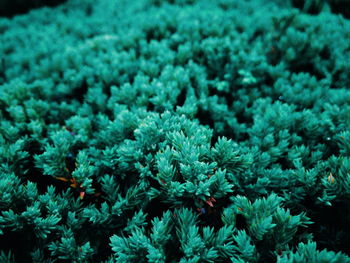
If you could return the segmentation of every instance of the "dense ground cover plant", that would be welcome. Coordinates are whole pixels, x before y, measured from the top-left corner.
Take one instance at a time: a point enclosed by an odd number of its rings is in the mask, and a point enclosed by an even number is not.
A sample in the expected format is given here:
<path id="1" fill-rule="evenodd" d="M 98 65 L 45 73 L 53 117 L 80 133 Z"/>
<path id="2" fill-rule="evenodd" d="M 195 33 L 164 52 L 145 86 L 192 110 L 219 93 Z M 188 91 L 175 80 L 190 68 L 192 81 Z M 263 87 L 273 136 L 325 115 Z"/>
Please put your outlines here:
<path id="1" fill-rule="evenodd" d="M 347 8 L 338 1 L 305 1 L 161 0 L 115 1 L 71 0 L 54 8 L 41 8 L 13 18 L 0 18 L 0 244 L 0 262 L 287 262 L 350 262 L 349 237 L 350 215 L 350 77 L 350 23 L 347 19 Z"/>

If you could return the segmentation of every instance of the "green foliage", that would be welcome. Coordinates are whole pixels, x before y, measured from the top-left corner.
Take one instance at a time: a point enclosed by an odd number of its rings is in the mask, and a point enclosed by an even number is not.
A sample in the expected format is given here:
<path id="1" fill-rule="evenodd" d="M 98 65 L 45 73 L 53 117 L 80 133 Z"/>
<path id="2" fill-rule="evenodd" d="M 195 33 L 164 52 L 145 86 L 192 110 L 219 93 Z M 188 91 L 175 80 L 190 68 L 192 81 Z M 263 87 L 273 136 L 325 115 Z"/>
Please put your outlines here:
<path id="1" fill-rule="evenodd" d="M 0 244 L 0 262 L 165 262 L 349 262 L 350 202 L 350 117 L 350 63 L 348 7 L 341 1 L 184 0 L 92 1 L 71 0 L 59 6 L 37 9 L 23 15 L 0 19 Z"/>
<path id="2" fill-rule="evenodd" d="M 314 242 L 308 242 L 307 244 L 301 243 L 298 245 L 297 250 L 295 253 L 291 253 L 287 255 L 278 258 L 277 262 L 280 263 L 286 262 L 290 263 L 295 262 L 330 262 L 334 263 L 339 262 L 339 263 L 344 262 L 350 262 L 350 258 L 341 253 L 336 253 L 325 250 L 320 251 L 316 250 L 316 243 Z"/>

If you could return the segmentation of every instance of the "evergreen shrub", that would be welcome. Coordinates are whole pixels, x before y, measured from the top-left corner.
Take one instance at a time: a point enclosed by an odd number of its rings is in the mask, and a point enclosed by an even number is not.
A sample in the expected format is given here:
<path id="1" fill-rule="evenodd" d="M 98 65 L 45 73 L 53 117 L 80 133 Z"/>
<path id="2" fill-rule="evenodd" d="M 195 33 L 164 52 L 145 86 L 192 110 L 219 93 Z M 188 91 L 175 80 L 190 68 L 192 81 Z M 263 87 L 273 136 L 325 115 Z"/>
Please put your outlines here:
<path id="1" fill-rule="evenodd" d="M 0 262 L 85 262 L 179 262 L 184 263 L 207 262 L 275 262 L 284 263 L 321 262 L 350 263 L 350 41 L 350 22 L 347 14 L 348 6 L 344 1 L 182 0 L 83 0 L 70 0 L 60 6 L 32 10 L 26 14 L 0 20 Z"/>

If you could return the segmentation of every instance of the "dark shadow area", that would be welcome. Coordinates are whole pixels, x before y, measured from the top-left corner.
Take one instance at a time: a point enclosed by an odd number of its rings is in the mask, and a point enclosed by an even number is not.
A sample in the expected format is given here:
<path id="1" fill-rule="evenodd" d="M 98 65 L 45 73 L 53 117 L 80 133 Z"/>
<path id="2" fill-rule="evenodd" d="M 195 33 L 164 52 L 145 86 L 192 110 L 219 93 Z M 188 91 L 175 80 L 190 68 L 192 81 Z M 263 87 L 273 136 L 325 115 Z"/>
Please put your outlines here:
<path id="1" fill-rule="evenodd" d="M 311 1 L 307 0 L 292 0 L 292 5 L 297 8 L 309 14 L 315 15 L 320 13 L 321 12 L 323 8 L 325 3 L 324 0 L 315 0 Z"/>
<path id="2" fill-rule="evenodd" d="M 332 13 L 339 14 L 343 15 L 345 18 L 350 19 L 350 4 L 348 0 L 329 0 L 328 2 L 331 9 Z"/>
<path id="3" fill-rule="evenodd" d="M 311 75 L 312 76 L 316 77 L 317 80 L 321 80 L 321 79 L 325 78 L 324 74 L 323 74 L 317 70 L 317 69 L 313 63 L 308 61 L 304 61 L 298 62 L 299 61 L 295 61 L 291 63 L 290 64 L 290 71 L 296 74 L 305 73 L 307 73 Z"/>
<path id="4" fill-rule="evenodd" d="M 31 262 L 31 258 L 29 253 L 27 252 L 32 250 L 32 248 L 31 244 L 35 239 L 33 236 L 29 235 L 23 236 L 23 232 L 11 231 L 7 229 L 4 229 L 4 234 L 0 236 L 1 250 L 6 252 L 11 251 L 12 255 L 15 255 L 15 258 L 16 262 Z"/>
<path id="5" fill-rule="evenodd" d="M 0 16 L 5 17 L 12 17 L 16 15 L 23 14 L 33 9 L 46 6 L 52 7 L 60 4 L 66 2 L 66 0 L 29 0 L 31 1 L 25 0 L 4 0 L 0 1 Z"/>
<path id="6" fill-rule="evenodd" d="M 350 8 L 349 1 L 347 0 L 296 0 L 292 0 L 292 6 L 301 10 L 309 14 L 316 15 L 318 14 L 328 5 L 332 12 L 332 13 L 336 14 L 340 14 L 344 16 L 345 18 L 349 19 L 350 17 Z"/>
<path id="7" fill-rule="evenodd" d="M 350 249 L 348 245 L 350 242 L 350 238 L 348 234 L 350 230 L 350 226 L 349 207 L 349 201 L 343 201 L 333 202 L 333 205 L 329 207 L 321 207 L 315 204 L 314 200 L 308 199 L 303 202 L 305 206 L 307 212 L 307 216 L 311 218 L 311 221 L 315 223 L 308 226 L 307 231 L 314 234 L 314 238 L 317 242 L 317 249 L 321 250 L 325 249 L 337 252 L 341 252 L 350 255 Z"/>

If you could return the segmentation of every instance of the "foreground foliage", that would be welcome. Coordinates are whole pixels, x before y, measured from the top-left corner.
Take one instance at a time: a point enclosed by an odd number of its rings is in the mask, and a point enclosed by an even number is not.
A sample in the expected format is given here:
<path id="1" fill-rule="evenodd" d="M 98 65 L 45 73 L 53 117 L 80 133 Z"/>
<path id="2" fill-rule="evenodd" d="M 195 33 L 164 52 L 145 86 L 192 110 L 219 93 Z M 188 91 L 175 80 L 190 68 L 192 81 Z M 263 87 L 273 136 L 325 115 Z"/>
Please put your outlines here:
<path id="1" fill-rule="evenodd" d="M 0 72 L 0 222 L 1 262 L 276 262 L 350 262 L 349 254 L 350 138 L 350 77 L 349 21 L 341 15 L 333 14 L 335 3 L 282 1 L 176 0 L 108 1 L 72 0 L 53 9 L 43 8 L 10 19 L 0 18 L 0 53 L 2 58 Z"/>

